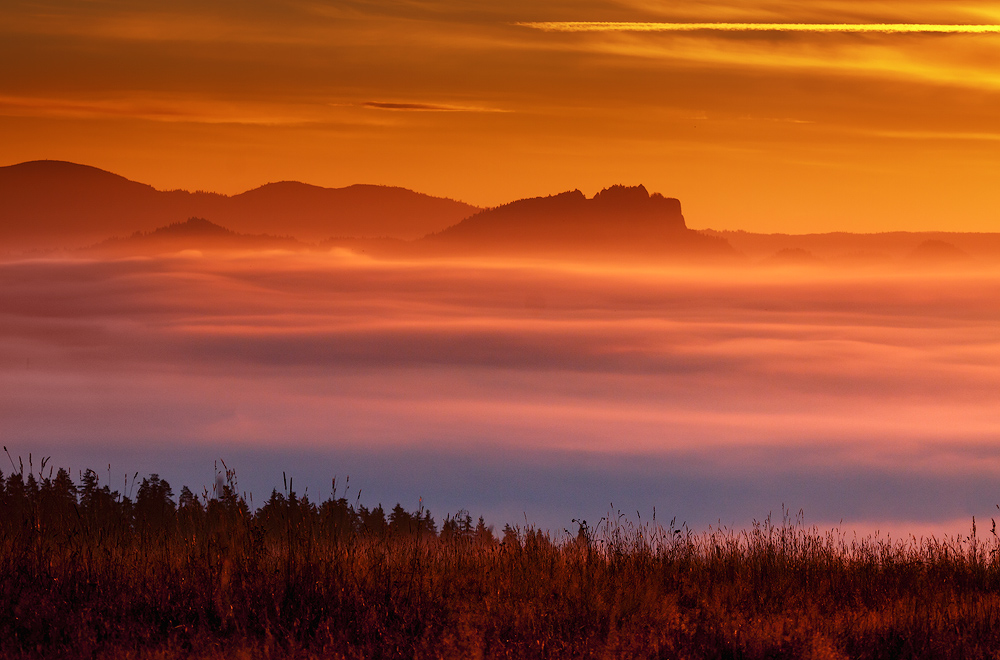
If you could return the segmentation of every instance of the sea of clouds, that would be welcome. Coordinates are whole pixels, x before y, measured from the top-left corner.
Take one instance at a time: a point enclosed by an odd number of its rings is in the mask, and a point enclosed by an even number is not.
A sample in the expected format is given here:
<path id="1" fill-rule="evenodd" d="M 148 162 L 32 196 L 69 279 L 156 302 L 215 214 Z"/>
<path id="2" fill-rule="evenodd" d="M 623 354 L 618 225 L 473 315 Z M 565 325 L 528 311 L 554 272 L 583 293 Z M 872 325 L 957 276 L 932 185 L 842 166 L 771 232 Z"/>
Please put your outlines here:
<path id="1" fill-rule="evenodd" d="M 362 504 L 429 508 L 437 518 L 464 508 L 494 524 L 535 524 L 555 531 L 621 511 L 634 519 L 685 522 L 697 531 L 718 524 L 740 527 L 783 509 L 804 511 L 806 523 L 866 530 L 967 533 L 973 516 L 987 519 L 1000 501 L 1000 333 L 1000 275 L 993 273 L 799 271 L 752 269 L 715 271 L 529 262 L 381 262 L 335 251 L 321 254 L 184 254 L 152 259 L 31 259 L 0 262 L 0 429 L 13 458 L 52 456 L 52 465 L 97 470 L 116 489 L 128 493 L 133 474 L 157 472 L 175 487 L 210 488 L 223 459 L 258 505 L 288 476 L 314 500 L 330 496 L 332 479 Z"/>

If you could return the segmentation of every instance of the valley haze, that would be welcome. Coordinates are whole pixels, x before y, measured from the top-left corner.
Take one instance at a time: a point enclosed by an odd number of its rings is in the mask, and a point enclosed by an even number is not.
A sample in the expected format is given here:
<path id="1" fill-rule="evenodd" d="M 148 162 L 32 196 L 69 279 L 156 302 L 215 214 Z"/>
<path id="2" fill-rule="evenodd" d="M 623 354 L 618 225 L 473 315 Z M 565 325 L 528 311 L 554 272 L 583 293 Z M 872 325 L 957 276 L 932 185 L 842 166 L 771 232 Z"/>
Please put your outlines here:
<path id="1" fill-rule="evenodd" d="M 384 185 L 330 189 L 284 181 L 230 196 L 156 189 L 95 168 L 63 162 L 39 161 L 0 168 L 0 411 L 7 445 L 15 455 L 51 456 L 56 466 L 98 469 L 120 491 L 124 474 L 157 472 L 175 486 L 210 487 L 219 457 L 236 470 L 240 486 L 261 503 L 287 473 L 313 497 L 328 496 L 331 478 L 350 478 L 364 502 L 427 507 L 439 516 L 466 508 L 496 524 L 525 522 L 560 531 L 574 518 L 595 521 L 613 511 L 707 525 L 744 526 L 784 507 L 804 510 L 808 523 L 920 533 L 966 531 L 973 515 L 988 519 L 1000 489 L 1000 414 L 993 402 L 1000 380 L 996 299 L 1000 291 L 1000 239 L 997 234 L 946 232 L 790 235 L 689 229 L 680 201 L 641 186 L 611 185 L 590 198 L 576 189 L 487 209 Z"/>

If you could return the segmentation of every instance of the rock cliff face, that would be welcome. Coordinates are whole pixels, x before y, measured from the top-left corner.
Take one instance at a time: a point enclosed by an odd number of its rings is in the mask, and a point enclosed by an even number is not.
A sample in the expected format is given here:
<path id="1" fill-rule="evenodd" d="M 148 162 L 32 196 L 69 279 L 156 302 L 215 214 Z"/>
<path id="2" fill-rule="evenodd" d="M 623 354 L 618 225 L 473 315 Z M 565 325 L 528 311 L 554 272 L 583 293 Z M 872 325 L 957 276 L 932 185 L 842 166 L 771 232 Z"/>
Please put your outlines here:
<path id="1" fill-rule="evenodd" d="M 628 187 L 620 185 L 614 185 L 596 194 L 591 202 L 596 212 L 611 216 L 615 216 L 624 221 L 635 221 L 652 223 L 664 223 L 667 227 L 679 230 L 686 229 L 679 199 L 665 197 L 659 193 L 649 194 L 643 185 Z"/>
<path id="2" fill-rule="evenodd" d="M 518 200 L 499 207 L 482 211 L 437 234 L 441 238 L 485 236 L 514 239 L 553 238 L 565 241 L 602 236 L 614 236 L 622 234 L 677 232 L 687 232 L 679 201 L 656 193 L 650 196 L 644 186 L 630 187 L 615 185 L 596 194 L 593 199 L 588 199 L 578 189 L 551 196 Z"/>
<path id="3" fill-rule="evenodd" d="M 679 200 L 656 193 L 650 195 L 644 186 L 616 185 L 603 190 L 589 200 L 579 189 L 551 196 L 519 200 L 499 207 L 482 211 L 447 229 L 427 237 L 423 242 L 430 246 L 460 248 L 474 252 L 535 254 L 539 253 L 606 254 L 616 255 L 639 254 L 735 255 L 725 240 L 705 236 L 686 227 Z"/>

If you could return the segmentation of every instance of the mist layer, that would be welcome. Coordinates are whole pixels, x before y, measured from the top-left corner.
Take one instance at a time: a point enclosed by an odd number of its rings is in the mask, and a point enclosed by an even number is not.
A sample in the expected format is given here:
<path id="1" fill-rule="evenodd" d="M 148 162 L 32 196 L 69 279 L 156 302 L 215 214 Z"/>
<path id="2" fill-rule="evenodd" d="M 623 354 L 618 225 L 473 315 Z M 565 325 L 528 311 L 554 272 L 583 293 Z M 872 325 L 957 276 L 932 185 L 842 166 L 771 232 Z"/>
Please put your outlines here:
<path id="1" fill-rule="evenodd" d="M 807 520 L 923 530 L 990 513 L 998 488 L 1000 414 L 993 402 L 1000 383 L 1000 342 L 997 338 L 999 277 L 991 273 L 868 273 L 757 270 L 723 271 L 587 266 L 539 262 L 373 261 L 341 251 L 327 254 L 250 253 L 113 260 L 51 259 L 0 263 L 0 412 L 6 443 L 16 454 L 53 455 L 54 464 L 81 469 L 114 463 L 107 475 L 116 489 L 125 471 L 159 472 L 179 485 L 210 483 L 213 461 L 222 457 L 243 476 L 241 484 L 261 502 L 286 472 L 316 495 L 328 493 L 332 477 L 350 475 L 368 503 L 423 503 L 441 514 L 464 507 L 499 522 L 528 522 L 559 529 L 573 518 L 598 518 L 613 508 L 704 524 L 741 524 L 785 507 L 806 510 Z"/>

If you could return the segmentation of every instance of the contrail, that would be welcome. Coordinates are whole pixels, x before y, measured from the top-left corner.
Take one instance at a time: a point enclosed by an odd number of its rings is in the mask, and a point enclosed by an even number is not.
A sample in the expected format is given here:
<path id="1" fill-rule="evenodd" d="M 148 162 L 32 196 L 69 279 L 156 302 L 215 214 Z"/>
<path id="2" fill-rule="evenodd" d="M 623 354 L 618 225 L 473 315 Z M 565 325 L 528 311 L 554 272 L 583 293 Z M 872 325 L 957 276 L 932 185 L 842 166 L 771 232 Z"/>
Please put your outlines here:
<path id="1" fill-rule="evenodd" d="M 1000 25 L 983 24 L 979 25 L 895 23 L 845 24 L 832 23 L 828 24 L 796 23 L 688 23 L 554 21 L 552 22 L 519 22 L 517 25 L 545 31 L 572 32 L 626 31 L 637 32 L 737 31 L 781 31 L 804 32 L 849 33 L 964 33 L 969 34 L 1000 33 Z"/>

